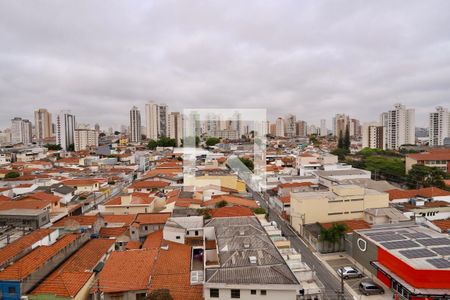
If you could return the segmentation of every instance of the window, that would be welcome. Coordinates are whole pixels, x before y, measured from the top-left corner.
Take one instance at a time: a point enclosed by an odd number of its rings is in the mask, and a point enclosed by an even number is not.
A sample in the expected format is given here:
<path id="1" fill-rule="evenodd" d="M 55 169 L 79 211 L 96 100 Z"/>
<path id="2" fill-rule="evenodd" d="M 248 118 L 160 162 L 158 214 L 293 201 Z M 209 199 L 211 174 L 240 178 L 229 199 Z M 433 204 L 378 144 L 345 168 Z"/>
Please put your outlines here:
<path id="1" fill-rule="evenodd" d="M 8 293 L 11 294 L 16 294 L 16 288 L 14 287 L 8 287 Z"/>
<path id="2" fill-rule="evenodd" d="M 240 290 L 238 289 L 231 289 L 231 298 L 240 298 Z"/>
<path id="3" fill-rule="evenodd" d="M 180 239 L 180 236 L 176 236 L 176 239 Z"/>
<path id="4" fill-rule="evenodd" d="M 251 295 L 256 295 L 256 290 L 251 290 Z"/>
<path id="5" fill-rule="evenodd" d="M 199 233 L 197 229 L 195 232 L 195 236 L 198 236 Z"/>
<path id="6" fill-rule="evenodd" d="M 148 226 L 144 226 L 144 229 L 147 231 L 148 230 Z"/>
<path id="7" fill-rule="evenodd" d="M 219 289 L 210 289 L 210 297 L 213 298 L 219 298 Z"/>
<path id="8" fill-rule="evenodd" d="M 267 291 L 266 290 L 262 290 L 261 289 L 260 294 L 265 296 L 266 294 L 267 296 Z"/>

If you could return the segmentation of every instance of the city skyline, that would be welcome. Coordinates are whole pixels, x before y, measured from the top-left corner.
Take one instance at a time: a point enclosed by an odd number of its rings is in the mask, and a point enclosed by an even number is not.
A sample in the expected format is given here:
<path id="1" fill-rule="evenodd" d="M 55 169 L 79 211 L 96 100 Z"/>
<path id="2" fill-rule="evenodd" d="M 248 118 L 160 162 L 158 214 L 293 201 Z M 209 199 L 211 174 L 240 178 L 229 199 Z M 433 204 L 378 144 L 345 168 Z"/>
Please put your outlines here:
<path id="1" fill-rule="evenodd" d="M 410 1 L 407 6 L 390 2 L 339 4 L 320 2 L 278 4 L 274 2 L 259 3 L 249 2 L 234 6 L 219 2 L 209 3 L 135 2 L 87 5 L 81 2 L 60 4 L 45 2 L 39 4 L 40 15 L 34 15 L 37 3 L 0 3 L 1 37 L 4 42 L 0 62 L 0 102 L 7 108 L 0 111 L 0 128 L 8 127 L 11 119 L 16 116 L 33 120 L 33 111 L 43 106 L 53 113 L 69 109 L 79 115 L 80 121 L 116 128 L 127 123 L 127 112 L 134 104 L 141 109 L 148 101 L 167 104 L 174 112 L 188 108 L 268 108 L 270 120 L 291 113 L 308 122 L 319 125 L 320 119 L 330 120 L 337 113 L 344 113 L 363 121 L 378 121 L 373 112 L 380 113 L 396 102 L 416 108 L 417 126 L 427 126 L 428 114 L 438 106 L 445 106 L 450 98 L 450 91 L 447 87 L 449 54 L 448 30 L 450 3 L 438 0 L 434 4 Z M 252 12 L 252 22 L 246 19 L 248 11 Z"/>

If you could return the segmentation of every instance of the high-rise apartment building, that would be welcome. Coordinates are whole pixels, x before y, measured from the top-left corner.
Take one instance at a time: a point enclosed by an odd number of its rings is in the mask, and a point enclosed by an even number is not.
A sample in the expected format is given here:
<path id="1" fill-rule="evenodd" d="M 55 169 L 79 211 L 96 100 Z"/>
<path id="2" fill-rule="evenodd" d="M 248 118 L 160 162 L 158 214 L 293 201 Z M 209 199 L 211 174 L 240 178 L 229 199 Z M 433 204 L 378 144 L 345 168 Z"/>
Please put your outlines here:
<path id="1" fill-rule="evenodd" d="M 145 105 L 146 125 L 146 135 L 148 139 L 157 140 L 159 131 L 158 129 L 159 121 L 159 117 L 158 106 L 155 102 L 150 102 Z"/>
<path id="2" fill-rule="evenodd" d="M 169 115 L 169 124 L 168 129 L 169 133 L 169 137 L 176 140 L 177 146 L 181 146 L 181 141 L 183 137 L 183 120 L 182 116 L 180 112 L 171 112 Z"/>
<path id="3" fill-rule="evenodd" d="M 158 137 L 163 137 L 163 136 L 167 137 L 169 135 L 168 128 L 169 119 L 168 106 L 164 104 L 158 106 L 158 122 L 159 120 L 158 127 Z"/>
<path id="4" fill-rule="evenodd" d="M 385 128 L 381 123 L 375 122 L 371 122 L 369 123 L 364 123 L 362 129 L 362 147 L 365 148 L 370 148 L 385 149 L 385 137 L 384 139 L 385 132 Z"/>
<path id="5" fill-rule="evenodd" d="M 349 129 L 349 135 L 352 137 L 358 138 L 361 137 L 361 125 L 359 120 L 353 118 L 350 120 Z"/>
<path id="6" fill-rule="evenodd" d="M 307 129 L 308 131 L 307 122 L 305 121 L 300 120 L 296 122 L 296 136 L 302 137 L 306 137 L 307 135 Z"/>
<path id="7" fill-rule="evenodd" d="M 130 111 L 130 124 L 129 141 L 133 143 L 140 143 L 141 141 L 141 117 L 139 109 L 135 106 L 134 105 Z"/>
<path id="8" fill-rule="evenodd" d="M 292 138 L 296 136 L 296 118 L 294 115 L 290 114 L 289 113 L 286 117 L 285 123 L 286 131 L 286 135 L 288 138 Z"/>
<path id="9" fill-rule="evenodd" d="M 381 114 L 381 123 L 386 127 L 386 131 L 385 138 L 386 149 L 399 149 L 400 145 L 411 144 L 415 144 L 415 109 L 406 109 L 405 105 L 396 104 L 393 110 Z"/>
<path id="10" fill-rule="evenodd" d="M 327 136 L 328 132 L 326 131 L 328 131 L 326 125 L 326 119 L 321 119 L 320 122 L 320 136 Z"/>
<path id="11" fill-rule="evenodd" d="M 97 147 L 98 145 L 98 131 L 94 129 L 90 129 L 89 126 L 85 125 L 87 126 L 79 126 L 74 132 L 74 145 L 75 151 L 79 151 L 84 150 L 90 147 Z"/>
<path id="12" fill-rule="evenodd" d="M 47 109 L 40 108 L 34 112 L 35 122 L 35 135 L 37 140 L 43 140 L 51 137 L 52 135 L 52 119 L 51 115 L 47 110 Z"/>
<path id="13" fill-rule="evenodd" d="M 286 123 L 284 119 L 280 117 L 278 117 L 276 121 L 276 136 L 279 137 L 285 137 L 286 135 Z"/>
<path id="14" fill-rule="evenodd" d="M 71 145 L 74 145 L 74 140 L 75 120 L 75 116 L 69 111 L 62 111 L 57 115 L 56 124 L 56 144 L 60 145 L 63 150 L 68 150 Z"/>
<path id="15" fill-rule="evenodd" d="M 28 120 L 17 117 L 16 117 L 11 120 L 11 143 L 14 144 L 21 144 L 19 143 L 27 144 L 31 144 L 32 142 L 32 125 L 30 121 Z"/>
<path id="16" fill-rule="evenodd" d="M 339 139 L 341 135 L 344 136 L 347 129 L 350 125 L 350 119 L 348 115 L 344 114 L 336 114 L 334 118 L 333 119 L 333 135 L 335 136 Z"/>
<path id="17" fill-rule="evenodd" d="M 429 118 L 429 146 L 440 146 L 444 145 L 444 139 L 450 136 L 450 115 L 447 109 L 440 106 L 436 108 L 436 112 L 430 113 Z"/>

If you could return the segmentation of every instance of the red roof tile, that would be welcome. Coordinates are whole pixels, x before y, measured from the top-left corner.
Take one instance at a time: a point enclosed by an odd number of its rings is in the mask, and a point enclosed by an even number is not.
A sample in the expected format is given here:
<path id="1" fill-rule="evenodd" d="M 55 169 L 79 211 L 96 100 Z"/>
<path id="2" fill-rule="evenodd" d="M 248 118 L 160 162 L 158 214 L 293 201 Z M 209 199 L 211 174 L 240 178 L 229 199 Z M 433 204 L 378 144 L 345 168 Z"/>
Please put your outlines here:
<path id="1" fill-rule="evenodd" d="M 99 232 L 100 237 L 104 238 L 117 237 L 121 236 L 129 232 L 129 226 L 124 226 L 122 227 L 102 227 Z"/>
<path id="2" fill-rule="evenodd" d="M 408 158 L 411 158 L 417 161 L 438 160 L 450 160 L 450 149 L 433 149 L 428 152 L 425 152 L 410 154 L 407 155 Z"/>
<path id="3" fill-rule="evenodd" d="M 157 230 L 159 231 L 156 231 L 147 235 L 146 239 L 142 246 L 142 249 L 156 249 L 160 248 L 163 238 L 163 231 L 161 230 Z"/>
<path id="4" fill-rule="evenodd" d="M 53 203 L 57 203 L 60 201 L 61 197 L 56 196 L 52 194 L 50 194 L 43 192 L 37 192 L 29 195 L 26 197 L 41 200 L 46 200 Z"/>
<path id="5" fill-rule="evenodd" d="M 43 209 L 50 205 L 50 202 L 43 200 L 27 199 L 22 200 L 6 201 L 1 201 L 0 204 L 0 211 L 14 209 L 39 209 L 37 210 Z"/>
<path id="6" fill-rule="evenodd" d="M 412 198 L 418 196 L 429 198 L 443 196 L 450 196 L 450 192 L 440 189 L 436 187 L 429 187 L 427 188 L 408 190 L 395 189 L 386 191 L 389 195 L 389 199 L 391 200 L 400 199 Z"/>
<path id="7" fill-rule="evenodd" d="M 136 214 L 118 215 L 110 215 L 104 214 L 106 215 L 102 215 L 106 227 L 109 224 L 113 224 L 122 223 L 129 226 L 135 220 L 136 216 Z"/>
<path id="8" fill-rule="evenodd" d="M 170 213 L 144 213 L 142 214 L 138 214 L 133 224 L 165 224 L 167 220 L 171 215 Z"/>
<path id="9" fill-rule="evenodd" d="M 250 208 L 241 206 L 234 206 L 230 207 L 225 207 L 213 209 L 209 212 L 213 218 L 230 217 L 250 216 L 254 216 L 253 212 Z"/>
<path id="10" fill-rule="evenodd" d="M 162 188 L 166 187 L 170 185 L 170 183 L 163 181 L 156 181 L 148 180 L 146 181 L 141 181 L 133 183 L 130 187 L 130 188 L 137 189 L 147 188 L 146 189 Z"/>
<path id="11" fill-rule="evenodd" d="M 12 259 L 23 251 L 31 247 L 35 243 L 49 235 L 55 230 L 52 229 L 39 229 L 22 237 L 8 245 L 7 245 L 0 249 L 0 266 Z"/>
<path id="12" fill-rule="evenodd" d="M 314 185 L 314 183 L 310 182 L 293 182 L 291 183 L 287 183 L 279 184 L 278 187 L 281 188 L 289 188 L 302 187 L 306 187 Z"/>
<path id="13" fill-rule="evenodd" d="M 97 219 L 97 215 L 79 215 L 77 216 L 68 216 L 62 219 L 55 223 L 52 227 L 65 227 L 69 225 L 69 226 L 73 224 L 78 224 L 82 226 L 92 226 L 96 223 Z"/>
<path id="14" fill-rule="evenodd" d="M 45 279 L 37 288 L 32 291 L 32 295 L 41 295 L 45 294 L 49 295 L 53 295 L 61 297 L 75 297 L 93 274 L 92 271 L 106 253 L 114 245 L 115 239 L 93 239 L 88 242 L 67 260 L 56 270 Z"/>
<path id="15" fill-rule="evenodd" d="M 128 251 L 112 252 L 103 269 L 99 274 L 99 282 L 100 290 L 106 293 L 111 293 L 127 291 L 147 290 L 149 285 L 149 281 L 157 253 L 157 250 L 132 250 Z"/>
<path id="16" fill-rule="evenodd" d="M 435 220 L 431 222 L 442 230 L 440 231 L 446 233 L 450 232 L 450 219 L 445 219 L 447 220 Z"/>
<path id="17" fill-rule="evenodd" d="M 232 205 L 245 206 L 251 208 L 257 208 L 258 206 L 254 200 L 235 196 L 227 195 L 220 195 L 216 196 L 213 196 L 212 200 L 204 201 L 202 205 L 203 206 L 211 206 L 221 201 L 225 201 L 229 204 L 227 205 Z"/>

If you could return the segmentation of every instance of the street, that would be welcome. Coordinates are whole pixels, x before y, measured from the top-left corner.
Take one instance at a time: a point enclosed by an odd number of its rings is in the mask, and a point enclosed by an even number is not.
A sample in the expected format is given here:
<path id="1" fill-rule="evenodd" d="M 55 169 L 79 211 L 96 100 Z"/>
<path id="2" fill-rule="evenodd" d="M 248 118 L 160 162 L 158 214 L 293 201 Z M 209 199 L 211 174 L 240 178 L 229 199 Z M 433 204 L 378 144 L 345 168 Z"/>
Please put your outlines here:
<path id="1" fill-rule="evenodd" d="M 311 250 L 286 221 L 279 216 L 278 213 L 269 207 L 267 202 L 257 192 L 253 192 L 255 200 L 259 201 L 262 207 L 266 209 L 269 213 L 269 221 L 275 221 L 286 238 L 290 240 L 292 247 L 302 255 L 302 260 L 308 264 L 316 273 L 319 279 L 325 287 L 324 296 L 325 299 L 337 299 L 338 297 L 337 293 L 340 289 L 340 282 L 337 277 L 330 273 L 320 260 L 315 256 Z M 345 291 L 345 299 L 351 299 L 353 298 L 346 288 Z"/>

